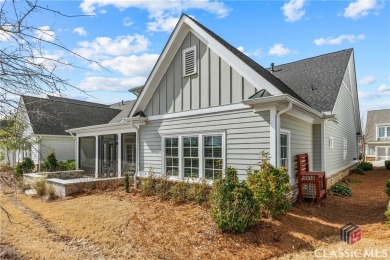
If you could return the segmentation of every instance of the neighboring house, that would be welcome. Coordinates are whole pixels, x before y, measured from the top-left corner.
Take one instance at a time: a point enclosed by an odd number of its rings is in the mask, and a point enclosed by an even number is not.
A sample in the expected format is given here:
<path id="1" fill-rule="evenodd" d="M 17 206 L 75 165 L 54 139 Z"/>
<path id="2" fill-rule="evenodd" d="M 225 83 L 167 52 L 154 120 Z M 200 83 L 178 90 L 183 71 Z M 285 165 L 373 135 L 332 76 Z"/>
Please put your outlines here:
<path id="1" fill-rule="evenodd" d="M 361 132 L 353 49 L 344 50 L 265 69 L 217 35 L 190 17 L 182 15 L 143 88 L 137 88 L 135 92 L 139 95 L 128 117 L 119 122 L 67 130 L 78 138 L 77 166 L 82 169 L 95 170 L 95 177 L 112 177 L 135 172 L 140 176 L 145 176 L 152 168 L 155 173 L 169 173 L 174 179 L 215 179 L 220 171 L 227 166 L 235 167 L 241 179 L 246 177 L 248 166 L 257 167 L 260 151 L 269 152 L 271 164 L 287 166 L 292 185 L 296 185 L 295 154 L 308 152 L 310 159 L 310 170 L 323 170 L 332 183 L 346 174 L 358 156 L 357 140 Z"/>
<path id="2" fill-rule="evenodd" d="M 135 101 L 128 101 L 110 105 L 106 105 L 83 101 L 53 96 L 49 96 L 46 98 L 40 98 L 28 96 L 21 96 L 18 111 L 20 118 L 27 125 L 26 136 L 30 137 L 33 144 L 29 150 L 17 152 L 15 162 L 20 162 L 24 157 L 28 157 L 32 158 L 35 164 L 40 165 L 51 151 L 55 152 L 57 160 L 65 161 L 75 159 L 75 138 L 64 130 L 76 127 L 82 127 L 120 121 L 123 114 L 128 114 Z"/>
<path id="3" fill-rule="evenodd" d="M 385 109 L 381 110 L 376 110 L 368 111 L 367 113 L 366 128 L 365 133 L 366 155 L 367 160 L 378 161 L 386 160 L 390 160 L 390 109 Z"/>

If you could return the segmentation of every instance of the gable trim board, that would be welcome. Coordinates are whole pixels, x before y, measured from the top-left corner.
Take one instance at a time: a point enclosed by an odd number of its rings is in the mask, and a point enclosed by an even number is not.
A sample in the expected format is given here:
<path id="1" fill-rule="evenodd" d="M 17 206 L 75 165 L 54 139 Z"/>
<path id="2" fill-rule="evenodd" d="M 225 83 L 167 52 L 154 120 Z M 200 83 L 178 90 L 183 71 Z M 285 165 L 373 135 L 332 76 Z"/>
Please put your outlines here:
<path id="1" fill-rule="evenodd" d="M 230 66 L 240 74 L 252 85 L 258 90 L 265 89 L 273 95 L 283 94 L 283 92 L 256 71 L 245 62 L 238 55 L 242 55 L 249 59 L 249 58 L 244 55 L 218 36 L 209 31 L 204 27 L 191 18 L 185 15 L 182 15 L 177 25 L 172 33 L 157 62 L 149 76 L 142 91 L 133 108 L 130 114 L 130 117 L 136 113 L 144 110 L 159 84 L 188 32 L 192 32 L 196 36 L 211 50 L 225 61 Z M 289 90 L 287 91 L 299 100 L 300 98 L 298 95 L 276 77 L 256 63 L 251 60 L 252 63 L 257 65 L 261 69 L 263 73 L 276 82 L 278 82 L 279 86 Z M 238 52 L 233 53 L 233 49 Z"/>

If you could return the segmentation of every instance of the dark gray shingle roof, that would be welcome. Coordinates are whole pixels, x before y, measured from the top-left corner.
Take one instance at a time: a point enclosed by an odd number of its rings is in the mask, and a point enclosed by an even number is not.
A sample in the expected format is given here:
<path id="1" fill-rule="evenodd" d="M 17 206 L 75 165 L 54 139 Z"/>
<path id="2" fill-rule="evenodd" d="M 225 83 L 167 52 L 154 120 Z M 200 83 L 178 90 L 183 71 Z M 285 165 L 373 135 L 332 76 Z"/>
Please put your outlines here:
<path id="1" fill-rule="evenodd" d="M 124 118 L 125 118 L 129 117 L 130 112 L 133 106 L 134 106 L 135 100 L 127 100 L 129 101 L 124 101 L 117 103 L 111 105 L 110 108 L 119 109 L 122 111 L 114 117 L 110 122 L 111 123 L 119 122 L 120 121 Z"/>
<path id="2" fill-rule="evenodd" d="M 95 106 L 106 107 L 110 107 L 110 105 L 103 104 L 97 103 L 86 101 L 81 100 L 71 99 L 68 98 L 55 96 L 47 95 L 48 99 L 63 101 L 68 102 L 79 104 L 90 105 Z"/>
<path id="3" fill-rule="evenodd" d="M 277 77 L 285 83 L 299 95 L 310 106 L 320 112 L 327 111 L 332 111 L 336 101 L 348 63 L 353 49 L 347 49 L 310 58 L 286 64 L 274 66 L 274 70 L 273 75 Z"/>
<path id="4" fill-rule="evenodd" d="M 305 103 L 305 102 L 298 94 L 282 81 L 271 73 L 266 69 L 246 55 L 230 44 L 222 38 L 212 31 L 191 17 L 187 16 L 188 15 L 182 14 L 194 22 L 209 34 L 216 40 L 235 55 L 255 71 L 268 81 L 277 88 L 283 93 L 288 94 L 293 97 Z"/>
<path id="5" fill-rule="evenodd" d="M 121 110 L 107 107 L 105 105 L 95 104 L 94 103 L 88 104 L 78 102 L 74 102 L 70 99 L 65 100 L 63 99 L 49 99 L 26 96 L 21 96 L 33 130 L 33 134 L 58 135 L 70 135 L 65 130 L 69 129 L 109 123 L 113 118 L 121 112 Z"/>

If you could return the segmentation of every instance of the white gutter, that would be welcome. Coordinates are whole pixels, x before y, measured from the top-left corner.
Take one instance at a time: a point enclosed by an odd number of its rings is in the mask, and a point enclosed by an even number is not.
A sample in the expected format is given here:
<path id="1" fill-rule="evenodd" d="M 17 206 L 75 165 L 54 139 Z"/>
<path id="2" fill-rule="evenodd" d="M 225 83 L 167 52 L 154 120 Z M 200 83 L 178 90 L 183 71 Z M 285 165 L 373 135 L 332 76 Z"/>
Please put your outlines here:
<path id="1" fill-rule="evenodd" d="M 136 131 L 136 167 L 134 177 L 134 188 L 137 189 L 137 176 L 139 169 L 139 142 L 139 126 L 134 125 L 134 123 L 132 122 L 130 122 L 132 126 L 133 126 Z"/>
<path id="2" fill-rule="evenodd" d="M 293 102 L 289 102 L 288 107 L 283 110 L 279 111 L 276 115 L 276 142 L 275 140 L 276 148 L 276 152 L 277 156 L 276 161 L 276 166 L 280 167 L 280 153 L 281 153 L 279 145 L 280 139 L 280 116 L 285 113 L 291 110 L 293 106 Z"/>

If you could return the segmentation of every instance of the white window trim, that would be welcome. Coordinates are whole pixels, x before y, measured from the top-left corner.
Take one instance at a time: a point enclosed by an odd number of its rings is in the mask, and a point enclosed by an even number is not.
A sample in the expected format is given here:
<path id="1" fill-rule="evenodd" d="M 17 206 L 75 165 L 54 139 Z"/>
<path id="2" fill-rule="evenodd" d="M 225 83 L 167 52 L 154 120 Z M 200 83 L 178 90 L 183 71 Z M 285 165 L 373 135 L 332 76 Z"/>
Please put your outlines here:
<path id="1" fill-rule="evenodd" d="M 382 124 L 380 125 L 376 125 L 376 140 L 378 140 L 378 138 L 390 138 L 390 136 L 387 136 L 387 128 L 390 128 L 390 125 L 386 124 Z M 379 137 L 379 128 L 381 128 L 384 127 L 385 129 L 384 134 L 385 132 L 385 136 L 383 137 Z"/>
<path id="2" fill-rule="evenodd" d="M 198 61 L 197 58 L 197 49 L 195 44 L 194 46 L 192 46 L 183 50 L 182 53 L 182 77 L 185 77 L 196 74 L 197 72 Z M 190 51 L 194 50 L 194 71 L 192 73 L 186 74 L 185 73 L 185 54 Z"/>
<path id="3" fill-rule="evenodd" d="M 292 175 L 292 171 L 291 167 L 292 163 L 291 152 L 291 131 L 288 129 L 282 129 L 281 127 L 280 132 L 280 134 L 287 134 L 288 136 L 287 143 L 288 147 L 287 151 L 288 165 L 288 175 L 290 176 L 290 180 L 293 176 Z M 279 160 L 279 165 L 281 165 L 281 153 L 280 146 L 278 149 L 280 150 L 279 155 L 280 153 Z M 280 142 L 280 135 L 279 137 L 279 144 Z"/>
<path id="4" fill-rule="evenodd" d="M 226 131 L 218 131 L 216 132 L 205 132 L 199 133 L 190 132 L 186 134 L 167 134 L 161 135 L 161 174 L 165 174 L 165 138 L 178 138 L 179 144 L 179 177 L 174 176 L 170 176 L 170 179 L 177 180 L 177 179 L 184 180 L 192 180 L 195 178 L 185 178 L 184 175 L 183 149 L 183 137 L 191 137 L 198 136 L 199 166 L 199 179 L 194 180 L 202 180 L 213 181 L 205 178 L 204 165 L 204 153 L 203 138 L 204 136 L 221 135 L 222 137 L 222 156 L 223 164 L 222 162 L 223 177 L 224 175 L 224 171 L 226 168 Z"/>
<path id="5" fill-rule="evenodd" d="M 330 136 L 328 139 L 329 143 L 328 144 L 329 149 L 334 149 L 334 138 Z"/>

